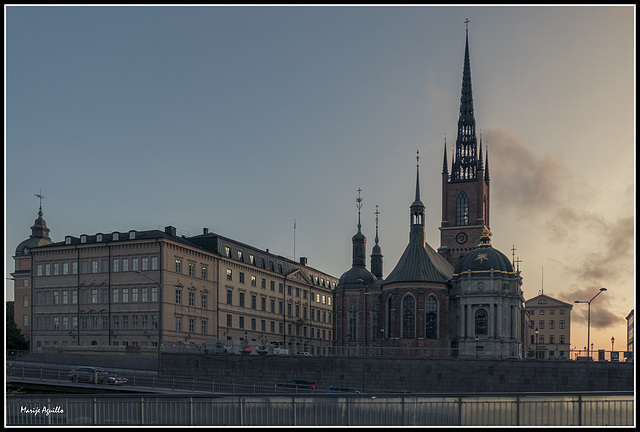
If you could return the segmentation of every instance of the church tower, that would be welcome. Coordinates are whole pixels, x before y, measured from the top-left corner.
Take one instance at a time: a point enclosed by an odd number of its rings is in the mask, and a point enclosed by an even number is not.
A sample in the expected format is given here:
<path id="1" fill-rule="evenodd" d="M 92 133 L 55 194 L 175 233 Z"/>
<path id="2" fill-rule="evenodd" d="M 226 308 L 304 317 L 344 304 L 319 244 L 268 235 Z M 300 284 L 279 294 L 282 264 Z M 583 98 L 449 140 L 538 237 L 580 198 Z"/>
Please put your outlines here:
<path id="1" fill-rule="evenodd" d="M 442 180 L 442 220 L 440 228 L 441 234 L 441 245 L 438 251 L 445 259 L 455 266 L 458 261 L 477 246 L 484 230 L 490 233 L 489 226 L 489 183 L 488 154 L 483 162 L 482 138 L 478 146 L 474 113 L 469 53 L 468 24 L 467 20 L 466 38 L 461 96 L 457 135 L 455 150 L 450 173 L 448 169 L 446 140 L 445 138 Z"/>

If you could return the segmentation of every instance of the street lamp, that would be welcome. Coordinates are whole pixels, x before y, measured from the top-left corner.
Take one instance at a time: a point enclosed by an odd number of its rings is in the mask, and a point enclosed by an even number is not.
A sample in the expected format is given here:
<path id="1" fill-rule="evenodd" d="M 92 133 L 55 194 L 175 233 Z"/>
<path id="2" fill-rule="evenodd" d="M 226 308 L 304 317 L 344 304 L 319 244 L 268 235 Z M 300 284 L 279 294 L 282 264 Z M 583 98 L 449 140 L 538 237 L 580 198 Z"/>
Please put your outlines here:
<path id="1" fill-rule="evenodd" d="M 158 285 L 159 295 L 158 300 L 158 351 L 157 355 L 158 369 L 158 377 L 160 377 L 161 371 L 161 358 L 162 324 L 162 306 L 163 291 L 161 283 L 153 279 L 144 273 L 136 269 L 135 272 L 143 276 Z"/>
<path id="2" fill-rule="evenodd" d="M 591 302 L 602 292 L 608 290 L 605 288 L 600 288 L 599 292 L 593 297 L 589 300 L 588 301 L 584 301 L 576 300 L 575 303 L 587 303 L 588 305 L 588 336 L 587 345 L 586 349 L 588 350 L 588 357 L 591 358 L 590 341 L 590 312 Z"/>

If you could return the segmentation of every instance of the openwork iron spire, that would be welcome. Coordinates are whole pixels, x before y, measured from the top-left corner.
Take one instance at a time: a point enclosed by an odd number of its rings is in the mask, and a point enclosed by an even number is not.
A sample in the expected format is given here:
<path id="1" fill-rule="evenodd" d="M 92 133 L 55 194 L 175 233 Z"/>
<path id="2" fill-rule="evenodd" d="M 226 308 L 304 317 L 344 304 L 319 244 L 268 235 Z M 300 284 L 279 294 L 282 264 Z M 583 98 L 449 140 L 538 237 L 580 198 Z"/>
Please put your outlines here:
<path id="1" fill-rule="evenodd" d="M 464 22 L 467 24 L 467 28 L 461 97 L 455 153 L 452 169 L 451 180 L 456 181 L 476 179 L 478 162 L 477 157 L 477 144 L 471 80 L 471 72 L 469 56 L 468 27 L 468 19 Z"/>

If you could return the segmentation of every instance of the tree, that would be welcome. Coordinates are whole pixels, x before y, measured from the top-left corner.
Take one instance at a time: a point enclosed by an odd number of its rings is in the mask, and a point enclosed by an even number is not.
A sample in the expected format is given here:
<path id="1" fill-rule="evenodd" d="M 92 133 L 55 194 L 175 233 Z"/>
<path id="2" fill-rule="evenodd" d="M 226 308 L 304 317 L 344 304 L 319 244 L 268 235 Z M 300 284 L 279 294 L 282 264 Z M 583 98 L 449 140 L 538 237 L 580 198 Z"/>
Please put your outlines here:
<path id="1" fill-rule="evenodd" d="M 14 301 L 6 301 L 6 333 L 7 349 L 12 349 L 25 350 L 29 349 L 29 345 L 21 331 L 17 326 L 14 319 Z"/>

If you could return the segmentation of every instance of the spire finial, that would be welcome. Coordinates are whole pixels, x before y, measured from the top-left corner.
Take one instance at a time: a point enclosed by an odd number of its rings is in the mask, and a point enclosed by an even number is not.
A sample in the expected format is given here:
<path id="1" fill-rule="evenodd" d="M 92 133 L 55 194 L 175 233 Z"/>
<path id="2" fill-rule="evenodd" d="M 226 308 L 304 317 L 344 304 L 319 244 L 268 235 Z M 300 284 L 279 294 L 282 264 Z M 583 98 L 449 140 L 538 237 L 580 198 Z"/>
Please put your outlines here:
<path id="1" fill-rule="evenodd" d="M 360 218 L 362 203 L 362 199 L 360 195 L 362 190 L 360 187 L 357 191 L 358 193 L 358 197 L 356 200 L 357 204 L 356 205 L 358 209 L 358 232 L 360 232 L 361 226 Z"/>
<path id="2" fill-rule="evenodd" d="M 466 27 L 466 31 L 468 35 L 468 30 L 469 26 L 468 26 L 470 21 L 467 17 L 465 21 Z"/>
<path id="3" fill-rule="evenodd" d="M 378 209 L 378 205 L 376 205 L 376 210 L 374 213 L 376 217 L 376 233 L 375 242 L 376 246 L 379 242 L 378 233 L 378 216 L 380 213 Z"/>
<path id="4" fill-rule="evenodd" d="M 42 201 L 44 197 L 44 195 L 42 195 L 42 191 L 40 188 L 40 193 L 38 194 L 34 194 L 34 196 L 38 197 L 40 201 L 39 207 L 39 211 L 38 213 L 41 218 L 42 214 Z"/>
<path id="5" fill-rule="evenodd" d="M 419 150 L 418 148 L 416 158 L 417 164 L 416 187 L 415 201 L 417 202 L 420 201 L 419 181 Z"/>

